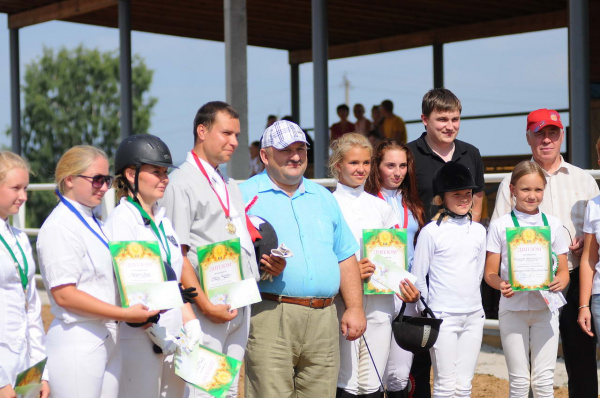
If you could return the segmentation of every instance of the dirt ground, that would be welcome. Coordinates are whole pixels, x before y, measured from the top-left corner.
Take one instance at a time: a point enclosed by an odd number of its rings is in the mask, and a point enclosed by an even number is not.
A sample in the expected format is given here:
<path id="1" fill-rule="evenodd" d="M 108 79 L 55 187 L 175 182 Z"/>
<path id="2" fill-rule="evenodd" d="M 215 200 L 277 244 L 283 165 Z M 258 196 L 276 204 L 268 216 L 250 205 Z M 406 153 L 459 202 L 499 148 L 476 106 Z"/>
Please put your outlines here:
<path id="1" fill-rule="evenodd" d="M 495 377 L 492 375 L 476 374 L 473 381 L 472 397 L 477 398 L 487 398 L 508 397 L 508 381 Z M 52 320 L 52 316 L 50 312 L 49 306 L 43 306 L 42 315 L 45 329 L 47 330 Z M 567 398 L 568 394 L 567 389 L 555 387 L 555 398 Z M 243 373 L 240 383 L 240 391 L 239 398 L 243 398 Z"/>

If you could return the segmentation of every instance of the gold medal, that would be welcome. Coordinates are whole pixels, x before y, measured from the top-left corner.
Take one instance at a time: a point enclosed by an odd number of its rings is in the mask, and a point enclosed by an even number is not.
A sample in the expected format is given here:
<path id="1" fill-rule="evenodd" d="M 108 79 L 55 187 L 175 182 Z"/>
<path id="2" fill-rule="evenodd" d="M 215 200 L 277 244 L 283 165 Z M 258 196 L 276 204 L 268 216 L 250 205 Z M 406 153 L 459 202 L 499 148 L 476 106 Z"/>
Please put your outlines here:
<path id="1" fill-rule="evenodd" d="M 229 234 L 234 235 L 236 232 L 236 228 L 234 224 L 230 221 L 229 221 L 226 226 L 226 229 Z"/>

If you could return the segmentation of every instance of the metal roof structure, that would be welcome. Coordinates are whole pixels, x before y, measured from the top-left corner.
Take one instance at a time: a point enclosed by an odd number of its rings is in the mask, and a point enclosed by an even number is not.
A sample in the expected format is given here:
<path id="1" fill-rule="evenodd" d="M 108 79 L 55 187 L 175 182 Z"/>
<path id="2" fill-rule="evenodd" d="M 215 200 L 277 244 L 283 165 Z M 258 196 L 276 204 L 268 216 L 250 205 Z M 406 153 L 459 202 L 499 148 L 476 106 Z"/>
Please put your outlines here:
<path id="1" fill-rule="evenodd" d="M 18 54 L 18 30 L 34 24 L 55 20 L 118 28 L 121 32 L 121 46 L 124 57 L 122 66 L 126 66 L 130 52 L 130 30 L 225 42 L 228 81 L 227 98 L 242 114 L 247 107 L 246 61 L 245 46 L 250 45 L 287 50 L 291 67 L 292 83 L 292 115 L 298 103 L 298 64 L 313 61 L 314 74 L 315 138 L 315 155 L 320 163 L 326 155 L 327 135 L 327 60 L 433 45 L 434 63 L 434 85 L 443 86 L 443 44 L 452 42 L 566 27 L 569 28 L 572 127 L 582 131 L 582 137 L 576 136 L 574 147 L 590 142 L 589 134 L 590 82 L 600 82 L 600 50 L 600 28 L 588 23 L 600 17 L 600 0 L 436 0 L 403 1 L 375 0 L 160 0 L 0 0 L 0 12 L 8 14 L 8 26 L 16 37 L 11 43 L 11 54 Z M 589 163 L 589 152 L 581 162 Z M 13 103 L 17 103 L 17 93 L 13 92 Z M 241 100 L 229 100 L 237 95 Z M 129 104 L 126 97 L 122 106 Z M 127 75 L 121 80 L 127 83 Z"/>

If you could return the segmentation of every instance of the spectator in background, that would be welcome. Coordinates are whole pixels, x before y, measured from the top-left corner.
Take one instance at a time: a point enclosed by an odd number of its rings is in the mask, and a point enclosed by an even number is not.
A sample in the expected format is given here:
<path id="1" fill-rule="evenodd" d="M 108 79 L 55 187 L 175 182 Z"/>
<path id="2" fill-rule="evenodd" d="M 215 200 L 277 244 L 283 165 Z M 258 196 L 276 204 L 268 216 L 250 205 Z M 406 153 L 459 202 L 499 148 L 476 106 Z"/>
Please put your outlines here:
<path id="1" fill-rule="evenodd" d="M 357 120 L 355 124 L 355 132 L 366 136 L 371 130 L 372 125 L 370 120 L 364 117 L 365 111 L 364 107 L 361 103 L 354 104 L 353 113 Z"/>
<path id="2" fill-rule="evenodd" d="M 349 112 L 349 108 L 346 104 L 342 104 L 337 107 L 337 113 L 340 119 L 340 122 L 333 124 L 330 129 L 330 142 L 332 142 L 340 137 L 345 134 L 350 132 L 354 132 L 356 128 L 354 124 L 348 121 Z"/>
<path id="3" fill-rule="evenodd" d="M 382 131 L 384 138 L 389 139 L 395 139 L 402 143 L 407 143 L 407 136 L 406 127 L 404 121 L 398 116 L 393 113 L 393 102 L 390 100 L 385 100 L 380 104 L 380 109 L 381 115 L 383 119 L 382 127 Z"/>
<path id="4" fill-rule="evenodd" d="M 381 125 L 383 121 L 380 110 L 380 108 L 378 105 L 374 105 L 371 109 L 371 118 L 372 122 L 371 127 L 371 131 L 375 132 L 376 133 L 378 137 L 380 137 L 381 129 Z"/>
<path id="5" fill-rule="evenodd" d="M 376 131 L 372 130 L 367 134 L 367 138 L 373 147 L 375 147 L 381 140 L 379 135 Z"/>
<path id="6" fill-rule="evenodd" d="M 269 115 L 267 118 L 267 122 L 266 127 L 268 127 L 275 123 L 277 120 L 277 116 L 273 115 Z"/>
<path id="7" fill-rule="evenodd" d="M 259 155 L 260 149 L 260 145 L 259 141 L 255 141 L 251 143 L 249 148 L 250 156 L 250 164 L 249 162 L 250 170 L 249 177 L 251 177 L 262 172 L 264 169 L 264 165 L 261 163 Z"/>

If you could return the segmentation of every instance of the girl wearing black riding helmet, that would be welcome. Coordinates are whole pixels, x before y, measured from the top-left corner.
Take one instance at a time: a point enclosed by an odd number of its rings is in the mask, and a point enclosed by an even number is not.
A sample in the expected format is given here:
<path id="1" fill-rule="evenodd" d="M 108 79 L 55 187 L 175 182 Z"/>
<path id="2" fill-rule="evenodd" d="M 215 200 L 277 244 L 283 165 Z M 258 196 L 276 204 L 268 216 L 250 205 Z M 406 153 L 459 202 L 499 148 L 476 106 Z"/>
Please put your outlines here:
<path id="1" fill-rule="evenodd" d="M 115 154 L 115 186 L 120 202 L 110 216 L 106 225 L 107 233 L 111 241 L 156 241 L 160 248 L 168 279 L 180 281 L 183 261 L 177 237 L 170 222 L 165 216 L 165 210 L 156 203 L 162 197 L 169 181 L 167 173 L 169 167 L 174 167 L 169 149 L 163 141 L 153 135 L 136 135 L 123 139 Z M 174 374 L 173 354 L 176 348 L 175 337 L 183 327 L 190 341 L 201 342 L 202 336 L 200 325 L 188 302 L 183 307 L 164 312 L 156 323 L 140 324 L 121 324 L 120 339 L 123 366 L 119 397 L 182 397 L 186 383 Z"/>
<path id="2" fill-rule="evenodd" d="M 486 258 L 486 232 L 483 226 L 471 220 L 471 211 L 473 204 L 473 189 L 477 188 L 471 173 L 464 165 L 451 161 L 444 164 L 435 174 L 433 182 L 434 204 L 440 207 L 439 213 L 420 232 L 415 249 L 412 273 L 418 278 L 416 284 L 435 316 L 443 320 L 439 332 L 438 339 L 430 351 L 434 373 L 433 393 L 434 397 L 469 397 L 471 393 L 471 384 L 481 346 L 485 317 L 482 305 L 480 287 Z M 424 309 L 421 303 L 417 303 L 420 310 Z M 426 285 L 426 275 L 430 277 Z"/>

